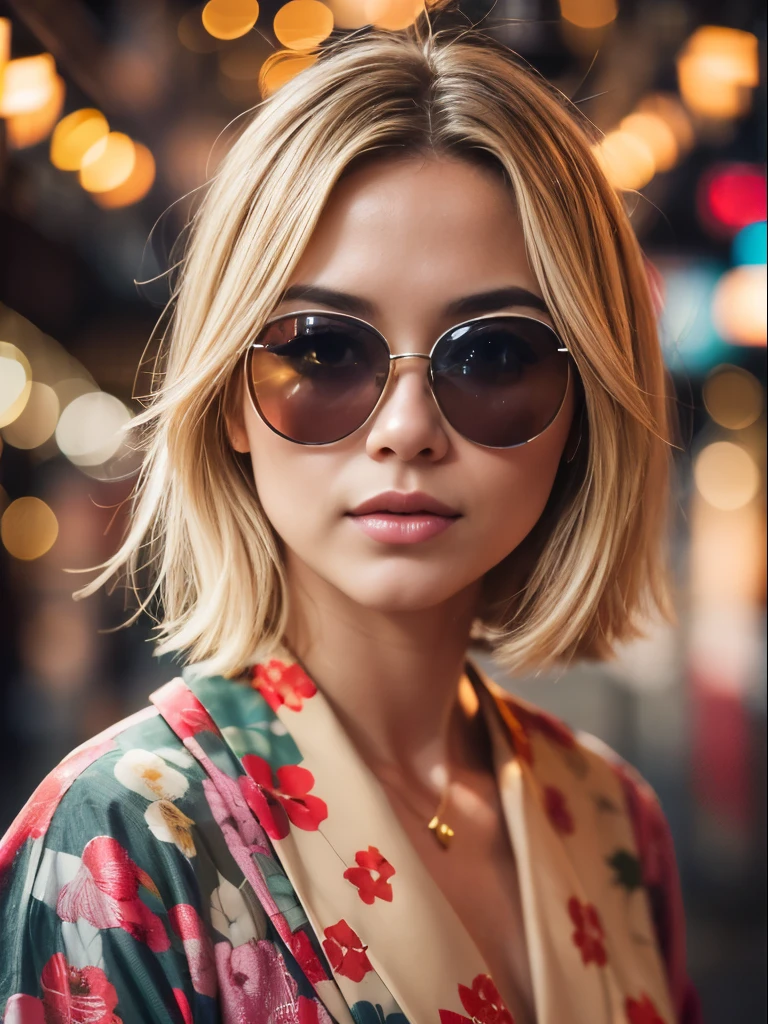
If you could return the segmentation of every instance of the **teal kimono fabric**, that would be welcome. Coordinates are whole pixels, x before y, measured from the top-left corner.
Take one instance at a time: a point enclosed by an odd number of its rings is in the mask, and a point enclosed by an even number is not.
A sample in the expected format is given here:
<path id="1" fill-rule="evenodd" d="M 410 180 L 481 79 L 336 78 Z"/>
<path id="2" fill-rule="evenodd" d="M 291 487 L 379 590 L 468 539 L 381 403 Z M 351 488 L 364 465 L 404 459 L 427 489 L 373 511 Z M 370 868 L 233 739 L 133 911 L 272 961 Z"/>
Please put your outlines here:
<path id="1" fill-rule="evenodd" d="M 305 834 L 317 830 L 328 809 L 311 791 L 299 748 L 275 710 L 298 711 L 315 688 L 306 676 L 290 691 L 262 693 L 253 683 L 258 667 L 244 681 L 201 677 L 190 671 L 152 695 L 154 704 L 77 749 L 41 783 L 0 844 L 0 1013 L 5 1024 L 415 1024 L 396 1007 L 343 996 L 365 975 L 377 980 L 364 948 L 344 920 L 318 934 L 275 849 L 293 827 Z M 655 799 L 627 768 L 615 764 L 639 851 L 610 866 L 618 886 L 647 892 L 671 1004 L 679 1024 L 695 1024 L 701 1018 L 685 972 L 682 908 L 669 834 Z M 471 989 L 459 984 L 455 1003 L 434 1016 L 434 1024 L 515 1024 L 512 1015 L 498 1002 L 490 977 L 478 975 Z M 509 698 L 510 739 L 530 762 L 530 738 L 561 748 L 573 763 L 577 747 L 567 727 Z M 599 923 L 588 918 L 594 908 L 576 903 L 565 941 L 578 961 L 595 971 L 606 958 Z M 645 993 L 637 992 L 623 1004 L 629 1024 L 676 1024 Z M 366 904 L 390 885 L 382 873 L 375 882 L 372 862 L 346 871 Z M 574 828 L 562 799 L 546 809 L 554 827 L 566 834 Z"/>

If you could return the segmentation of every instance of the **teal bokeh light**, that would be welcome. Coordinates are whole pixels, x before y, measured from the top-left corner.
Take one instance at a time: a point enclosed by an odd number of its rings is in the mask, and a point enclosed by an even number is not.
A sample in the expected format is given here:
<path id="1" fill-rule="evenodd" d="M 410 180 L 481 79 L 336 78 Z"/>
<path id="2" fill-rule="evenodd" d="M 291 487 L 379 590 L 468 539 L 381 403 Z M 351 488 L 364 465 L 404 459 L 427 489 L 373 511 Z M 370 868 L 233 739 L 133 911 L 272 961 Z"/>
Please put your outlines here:
<path id="1" fill-rule="evenodd" d="M 732 248 L 732 260 L 735 265 L 753 265 L 766 263 L 766 221 L 758 221 L 744 227 L 734 238 Z"/>

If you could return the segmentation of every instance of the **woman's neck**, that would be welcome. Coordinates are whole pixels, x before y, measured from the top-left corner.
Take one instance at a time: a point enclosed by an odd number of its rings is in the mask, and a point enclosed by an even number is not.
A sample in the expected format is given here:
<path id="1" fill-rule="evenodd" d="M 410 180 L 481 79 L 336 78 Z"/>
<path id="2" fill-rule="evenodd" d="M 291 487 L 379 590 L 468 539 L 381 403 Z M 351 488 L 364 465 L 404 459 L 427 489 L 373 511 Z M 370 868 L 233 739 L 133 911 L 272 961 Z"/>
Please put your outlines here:
<path id="1" fill-rule="evenodd" d="M 287 570 L 291 610 L 286 640 L 326 698 L 358 750 L 375 774 L 399 775 L 400 780 L 418 782 L 429 788 L 441 787 L 446 769 L 446 743 L 451 743 L 450 761 L 472 762 L 475 734 L 470 721 L 456 701 L 478 595 L 478 587 L 468 588 L 437 607 L 419 611 L 384 611 L 362 607 L 301 563 L 288 559 Z"/>

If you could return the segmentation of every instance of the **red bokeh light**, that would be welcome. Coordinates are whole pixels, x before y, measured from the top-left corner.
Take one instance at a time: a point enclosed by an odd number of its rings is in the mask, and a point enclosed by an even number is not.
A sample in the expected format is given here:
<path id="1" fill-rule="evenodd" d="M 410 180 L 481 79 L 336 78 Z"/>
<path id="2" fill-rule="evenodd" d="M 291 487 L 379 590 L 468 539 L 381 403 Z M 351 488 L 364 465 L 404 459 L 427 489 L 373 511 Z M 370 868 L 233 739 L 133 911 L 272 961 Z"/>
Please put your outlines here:
<path id="1" fill-rule="evenodd" d="M 762 168 L 749 164 L 732 164 L 715 168 L 702 178 L 699 190 L 698 204 L 700 216 L 708 228 L 721 235 L 733 235 L 747 225 L 766 218 L 766 175 Z"/>

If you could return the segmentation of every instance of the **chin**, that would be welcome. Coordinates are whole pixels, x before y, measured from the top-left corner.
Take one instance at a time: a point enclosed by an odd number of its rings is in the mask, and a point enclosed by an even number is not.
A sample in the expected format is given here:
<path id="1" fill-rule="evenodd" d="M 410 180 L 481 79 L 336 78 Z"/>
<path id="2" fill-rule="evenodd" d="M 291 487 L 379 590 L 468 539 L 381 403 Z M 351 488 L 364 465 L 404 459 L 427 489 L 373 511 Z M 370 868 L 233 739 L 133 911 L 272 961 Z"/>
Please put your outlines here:
<path id="1" fill-rule="evenodd" d="M 365 579 L 365 573 L 351 569 L 341 589 L 351 601 L 365 608 L 387 614 L 422 611 L 439 606 L 454 597 L 474 581 L 447 577 L 442 573 L 431 576 L 423 564 L 404 571 L 400 566 L 396 571 L 383 573 L 379 571 L 372 573 L 371 578 Z M 354 580 L 353 586 L 349 585 L 349 580 Z"/>

